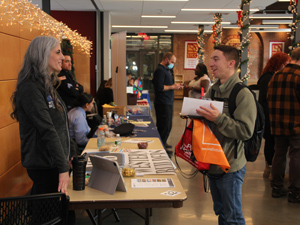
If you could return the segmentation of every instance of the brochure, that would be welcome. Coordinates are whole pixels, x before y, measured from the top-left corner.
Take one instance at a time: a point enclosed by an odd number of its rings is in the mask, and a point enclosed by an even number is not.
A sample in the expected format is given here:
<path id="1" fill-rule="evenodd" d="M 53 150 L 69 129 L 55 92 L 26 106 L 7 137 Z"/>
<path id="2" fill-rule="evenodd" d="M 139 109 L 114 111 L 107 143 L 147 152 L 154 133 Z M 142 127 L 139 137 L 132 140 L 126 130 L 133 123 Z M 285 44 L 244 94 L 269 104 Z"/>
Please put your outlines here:
<path id="1" fill-rule="evenodd" d="M 166 188 L 175 187 L 175 186 L 172 179 L 170 178 L 140 178 L 138 179 L 131 179 L 131 187 L 134 188 Z"/>

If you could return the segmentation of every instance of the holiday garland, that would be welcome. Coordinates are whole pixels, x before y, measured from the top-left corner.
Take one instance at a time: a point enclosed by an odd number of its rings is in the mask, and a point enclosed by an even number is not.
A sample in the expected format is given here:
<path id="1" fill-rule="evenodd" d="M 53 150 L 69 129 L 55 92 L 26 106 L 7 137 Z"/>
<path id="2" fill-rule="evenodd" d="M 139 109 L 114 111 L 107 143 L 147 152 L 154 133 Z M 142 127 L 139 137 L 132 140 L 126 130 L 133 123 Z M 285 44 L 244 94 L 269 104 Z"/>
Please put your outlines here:
<path id="1" fill-rule="evenodd" d="M 240 11 L 237 11 L 238 17 L 238 25 L 240 28 L 239 34 L 241 38 L 240 47 L 242 53 L 250 44 L 250 21 L 249 20 L 250 10 L 247 10 L 244 14 L 243 10 L 246 5 L 250 5 L 251 0 L 244 0 L 242 3 Z M 246 63 L 247 64 L 247 71 L 245 75 L 241 78 L 242 82 L 244 82 L 248 80 L 250 76 L 249 73 L 250 73 L 249 64 L 248 65 L 249 59 L 249 49 L 248 51 L 248 55 L 247 59 L 243 60 L 240 64 L 240 69 L 242 65 Z M 247 32 L 245 36 L 243 36 L 243 31 L 247 30 Z M 246 21 L 249 21 L 249 22 L 245 24 Z"/>
<path id="2" fill-rule="evenodd" d="M 222 27 L 221 26 L 222 18 L 222 14 L 220 13 L 215 13 L 214 15 L 214 19 L 215 23 L 212 27 L 213 34 L 214 40 L 212 41 L 215 47 L 216 46 L 217 46 L 221 44 Z"/>
<path id="3" fill-rule="evenodd" d="M 300 42 L 295 42 L 294 41 L 296 30 L 298 25 L 300 21 L 300 15 L 298 15 L 297 10 L 297 0 L 290 0 L 290 4 L 288 8 L 288 10 L 292 12 L 294 16 L 294 20 L 292 24 L 290 24 L 291 30 L 290 38 L 292 42 L 294 42 L 291 46 L 289 46 L 289 50 L 293 51 L 292 50 L 298 47 L 300 47 Z"/>
<path id="4" fill-rule="evenodd" d="M 198 28 L 197 40 L 198 46 L 198 56 L 197 54 L 198 61 L 199 63 L 203 63 L 204 61 L 204 50 L 205 52 L 204 47 L 204 27 L 203 25 L 199 25 Z"/>

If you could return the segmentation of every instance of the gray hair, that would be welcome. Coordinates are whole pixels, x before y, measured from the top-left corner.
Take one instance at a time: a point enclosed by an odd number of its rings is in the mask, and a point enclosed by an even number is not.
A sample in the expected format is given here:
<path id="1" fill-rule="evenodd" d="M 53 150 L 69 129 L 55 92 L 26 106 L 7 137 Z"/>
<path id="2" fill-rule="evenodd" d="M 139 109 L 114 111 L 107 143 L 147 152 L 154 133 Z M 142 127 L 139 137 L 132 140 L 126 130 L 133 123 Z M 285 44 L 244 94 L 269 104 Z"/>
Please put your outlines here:
<path id="1" fill-rule="evenodd" d="M 17 117 L 16 100 L 19 87 L 23 82 L 29 79 L 35 82 L 42 84 L 44 87 L 47 95 L 50 94 L 54 101 L 56 107 L 61 110 L 61 108 L 58 103 L 57 96 L 55 89 L 55 87 L 59 85 L 59 80 L 56 73 L 49 75 L 48 63 L 50 55 L 50 51 L 60 43 L 56 38 L 45 36 L 38 36 L 32 40 L 28 47 L 24 57 L 24 61 L 21 69 L 18 75 L 17 85 L 16 89 L 11 98 L 12 102 L 13 110 L 10 117 L 18 119 Z"/>

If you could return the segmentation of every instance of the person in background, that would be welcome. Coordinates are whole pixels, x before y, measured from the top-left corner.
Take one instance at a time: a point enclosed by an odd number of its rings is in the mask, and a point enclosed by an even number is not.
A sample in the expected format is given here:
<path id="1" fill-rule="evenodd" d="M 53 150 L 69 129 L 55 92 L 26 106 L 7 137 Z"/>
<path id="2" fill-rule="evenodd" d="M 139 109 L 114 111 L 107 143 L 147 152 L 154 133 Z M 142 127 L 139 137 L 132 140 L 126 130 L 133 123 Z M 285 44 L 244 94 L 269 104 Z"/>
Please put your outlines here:
<path id="1" fill-rule="evenodd" d="M 21 141 L 21 158 L 22 164 L 27 170 L 28 175 L 33 182 L 33 185 L 31 194 L 40 194 L 58 192 L 67 193 L 67 188 L 69 181 L 70 157 L 70 142 L 66 107 L 57 92 L 55 88 L 60 82 L 57 75 L 60 71 L 64 57 L 58 40 L 52 37 L 42 36 L 33 39 L 28 47 L 24 58 L 24 62 L 18 76 L 16 89 L 12 96 L 12 103 L 13 111 L 10 115 L 19 122 L 19 130 Z"/>
<path id="2" fill-rule="evenodd" d="M 231 117 L 228 108 L 228 103 L 224 102 L 223 111 L 221 114 L 212 102 L 209 108 L 201 106 L 196 111 L 198 114 L 211 122 L 210 128 L 218 140 L 222 147 L 230 166 L 229 172 L 225 174 L 217 165 L 211 165 L 208 173 L 210 188 L 214 205 L 214 209 L 215 213 L 218 217 L 219 225 L 232 224 L 244 225 L 245 221 L 242 210 L 242 187 L 246 169 L 246 160 L 243 141 L 250 139 L 254 131 L 255 121 L 257 112 L 255 100 L 248 88 L 241 89 L 236 97 L 236 108 L 234 112 L 234 118 Z M 214 75 L 218 79 L 205 95 L 206 98 L 211 98 L 212 89 L 215 91 L 214 98 L 220 98 L 224 99 L 228 98 L 235 84 L 241 82 L 237 69 L 240 61 L 239 50 L 231 46 L 225 45 L 220 45 L 214 47 L 210 62 L 210 67 Z M 235 151 L 237 154 L 235 158 Z"/>
<path id="3" fill-rule="evenodd" d="M 129 82 L 132 78 L 132 77 L 131 73 L 127 73 L 126 78 L 126 86 L 130 86 L 129 83 Z"/>
<path id="4" fill-rule="evenodd" d="M 266 65 L 262 71 L 261 75 L 257 83 L 259 91 L 259 102 L 262 106 L 264 111 L 265 119 L 265 128 L 263 136 L 265 140 L 264 153 L 266 164 L 262 177 L 271 178 L 272 162 L 274 154 L 274 150 L 275 142 L 274 137 L 271 133 L 270 124 L 269 112 L 267 99 L 268 85 L 275 72 L 276 72 L 284 68 L 290 61 L 290 57 L 288 54 L 281 52 L 277 52 L 269 59 Z"/>
<path id="5" fill-rule="evenodd" d="M 132 77 L 130 80 L 129 78 L 128 85 L 129 86 L 133 86 L 134 84 L 134 79 Z"/>
<path id="6" fill-rule="evenodd" d="M 286 156 L 288 151 L 290 159 L 289 166 L 289 173 L 288 202 L 293 203 L 300 203 L 300 121 L 300 48 L 298 47 L 291 52 L 291 62 L 288 64 L 281 70 L 274 74 L 269 83 L 267 95 L 267 98 L 269 110 L 271 134 L 274 136 L 275 142 L 275 151 L 272 164 L 272 178 L 271 182 L 272 190 L 272 197 L 277 198 L 287 195 L 287 191 L 284 187 L 284 178 L 286 163 Z"/>
<path id="7" fill-rule="evenodd" d="M 208 76 L 207 67 L 202 63 L 198 63 L 195 70 L 195 75 L 196 75 L 194 79 L 190 81 L 190 82 L 186 87 L 189 91 L 189 97 L 195 98 L 199 99 L 201 96 L 201 88 L 203 87 L 205 93 L 211 85 L 211 81 L 209 77 Z"/>
<path id="8" fill-rule="evenodd" d="M 96 100 L 98 108 L 98 112 L 101 117 L 103 117 L 103 109 L 102 105 L 112 103 L 110 102 L 114 102 L 113 92 L 112 87 L 112 78 L 109 78 L 107 82 L 103 81 L 100 86 L 96 94 Z M 103 87 L 104 84 L 104 89 Z"/>
<path id="9" fill-rule="evenodd" d="M 184 85 L 180 84 L 174 84 L 174 80 L 170 71 L 173 68 L 176 61 L 176 58 L 174 54 L 170 52 L 163 55 L 162 60 L 154 72 L 154 76 L 152 81 L 154 86 L 154 90 L 155 96 L 154 103 L 156 115 L 156 125 L 161 138 L 163 144 L 165 148 L 172 148 L 172 146 L 167 144 L 167 140 L 169 136 L 172 127 L 173 109 L 174 94 L 174 90 L 182 89 Z M 170 157 L 173 153 L 173 151 L 166 150 Z"/>
<path id="10" fill-rule="evenodd" d="M 89 140 L 89 138 L 91 138 L 95 132 L 97 128 L 97 123 L 91 130 L 91 134 L 90 132 L 90 128 L 88 125 L 86 117 L 86 112 L 90 112 L 92 110 L 94 101 L 93 96 L 85 92 L 81 94 L 73 101 L 74 108 L 69 111 L 68 113 L 68 117 L 70 133 L 70 137 L 74 140 L 75 140 L 78 145 L 79 148 L 84 148 Z"/>
<path id="11" fill-rule="evenodd" d="M 61 82 L 60 86 L 57 89 L 57 90 L 67 107 L 68 111 L 74 107 L 72 104 L 73 100 L 80 94 L 83 93 L 83 86 L 79 84 L 79 83 L 75 81 L 70 73 L 72 66 L 71 60 L 71 56 L 69 55 L 64 55 L 65 58 L 62 63 L 62 69 L 58 76 L 60 78 Z"/>

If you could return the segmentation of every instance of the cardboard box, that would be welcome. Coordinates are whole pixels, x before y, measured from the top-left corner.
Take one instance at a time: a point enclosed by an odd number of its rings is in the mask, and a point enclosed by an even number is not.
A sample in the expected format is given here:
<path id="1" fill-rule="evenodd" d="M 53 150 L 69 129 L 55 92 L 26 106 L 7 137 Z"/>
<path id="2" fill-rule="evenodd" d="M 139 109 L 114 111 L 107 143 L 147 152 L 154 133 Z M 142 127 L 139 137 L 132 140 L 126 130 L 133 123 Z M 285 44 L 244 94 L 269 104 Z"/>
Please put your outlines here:
<path id="1" fill-rule="evenodd" d="M 103 106 L 103 115 L 106 115 L 108 111 L 109 112 L 114 111 L 119 115 L 126 115 L 126 106 Z"/>

